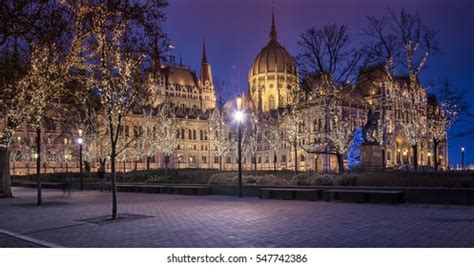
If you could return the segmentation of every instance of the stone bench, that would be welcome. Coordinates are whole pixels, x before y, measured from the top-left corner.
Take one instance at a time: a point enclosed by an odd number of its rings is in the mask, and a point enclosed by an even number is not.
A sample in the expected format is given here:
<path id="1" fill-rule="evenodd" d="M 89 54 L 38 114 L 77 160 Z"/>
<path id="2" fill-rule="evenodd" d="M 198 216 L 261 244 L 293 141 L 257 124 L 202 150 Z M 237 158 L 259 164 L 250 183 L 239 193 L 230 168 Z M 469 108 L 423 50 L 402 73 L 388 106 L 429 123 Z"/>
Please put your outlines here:
<path id="1" fill-rule="evenodd" d="M 159 185 L 143 185 L 141 186 L 137 186 L 137 189 L 139 189 L 139 192 L 146 193 L 153 193 L 157 194 L 164 193 L 168 193 L 169 191 L 169 186 Z"/>
<path id="2" fill-rule="evenodd" d="M 404 195 L 402 191 L 387 191 L 379 190 L 381 191 L 371 190 L 326 190 L 325 193 L 325 200 L 328 201 L 354 202 L 359 203 L 387 203 L 396 204 L 404 202 Z"/>
<path id="3" fill-rule="evenodd" d="M 196 195 L 207 195 L 211 193 L 211 188 L 207 186 L 170 186 L 169 189 L 168 193 L 173 194 Z"/>
<path id="4" fill-rule="evenodd" d="M 304 200 L 315 201 L 321 199 L 321 190 L 317 189 L 313 189 L 291 188 L 262 188 L 259 192 L 259 199 L 269 198 L 274 199 L 297 200 Z"/>
<path id="5" fill-rule="evenodd" d="M 116 188 L 117 186 L 117 191 L 120 192 L 139 192 L 139 189 L 137 185 L 117 185 Z"/>

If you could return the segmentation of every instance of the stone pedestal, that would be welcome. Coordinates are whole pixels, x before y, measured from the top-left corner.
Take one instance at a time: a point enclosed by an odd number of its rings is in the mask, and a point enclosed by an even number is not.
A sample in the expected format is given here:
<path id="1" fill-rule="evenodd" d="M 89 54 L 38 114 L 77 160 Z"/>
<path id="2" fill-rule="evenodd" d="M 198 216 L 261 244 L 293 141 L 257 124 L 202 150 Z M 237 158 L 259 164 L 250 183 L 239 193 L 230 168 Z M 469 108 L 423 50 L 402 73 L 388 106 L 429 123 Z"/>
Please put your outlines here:
<path id="1" fill-rule="evenodd" d="M 360 164 L 362 170 L 370 171 L 381 170 L 383 169 L 383 157 L 382 159 L 383 154 L 382 147 L 377 143 L 365 143 L 361 144 Z"/>

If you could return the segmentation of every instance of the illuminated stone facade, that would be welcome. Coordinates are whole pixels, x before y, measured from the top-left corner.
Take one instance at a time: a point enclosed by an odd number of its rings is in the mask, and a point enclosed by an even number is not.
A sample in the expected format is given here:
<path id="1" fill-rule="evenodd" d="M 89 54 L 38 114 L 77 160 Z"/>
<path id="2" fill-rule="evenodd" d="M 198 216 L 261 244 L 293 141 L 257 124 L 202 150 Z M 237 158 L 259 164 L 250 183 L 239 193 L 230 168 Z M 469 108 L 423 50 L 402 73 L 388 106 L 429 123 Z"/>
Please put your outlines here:
<path id="1" fill-rule="evenodd" d="M 327 130 L 327 118 L 324 111 L 328 105 L 323 87 L 318 94 L 308 95 L 299 88 L 296 67 L 292 57 L 278 41 L 274 15 L 267 45 L 257 55 L 249 72 L 248 81 L 247 110 L 257 122 L 254 131 L 257 138 L 251 153 L 247 153 L 243 158 L 243 167 L 247 170 L 271 170 L 275 167 L 279 170 L 294 170 L 296 163 L 298 171 L 337 172 L 337 160 L 334 155 L 319 153 L 311 153 L 304 149 L 304 145 L 317 142 L 320 134 Z M 155 61 L 149 85 L 153 98 L 152 104 L 156 107 L 168 103 L 180 123 L 176 135 L 178 145 L 170 160 L 170 168 L 207 168 L 237 170 L 236 152 L 232 151 L 221 158 L 216 155 L 217 147 L 210 137 L 210 115 L 216 108 L 216 99 L 211 67 L 206 54 L 206 48 L 203 46 L 199 76 L 187 66 L 163 66 Z M 439 112 L 436 100 L 427 96 L 423 88 L 416 86 L 416 94 L 408 91 L 407 79 L 400 77 L 396 78 L 402 91 L 396 94 L 404 96 L 395 100 L 392 90 L 386 85 L 388 78 L 382 66 L 360 70 L 357 86 L 345 84 L 334 97 L 336 115 L 351 122 L 348 126 L 352 131 L 365 125 L 368 108 L 380 113 L 387 126 L 386 133 L 385 158 L 387 167 L 392 168 L 413 163 L 414 157 L 412 148 L 408 143 L 400 123 L 417 119 L 427 121 Z M 55 120 L 43 124 L 43 144 L 47 147 L 56 147 L 50 151 L 58 151 L 56 156 L 51 155 L 42 166 L 46 172 L 71 171 L 78 171 L 78 144 L 74 141 L 77 136 L 61 129 L 59 117 Z M 288 106 L 296 106 L 303 117 L 299 126 L 302 135 L 295 153 L 293 145 L 287 141 L 280 141 L 278 150 L 274 152 L 265 137 L 268 133 L 267 122 L 272 120 L 280 122 L 288 115 Z M 34 173 L 34 140 L 35 132 L 25 127 L 16 132 L 12 145 L 12 174 Z M 158 153 L 150 159 L 124 160 L 118 163 L 118 171 L 164 167 L 163 156 Z M 419 144 L 418 159 L 420 166 L 434 166 L 433 139 L 428 132 L 425 139 Z M 125 124 L 128 132 L 145 124 L 143 116 L 135 115 L 126 117 Z M 442 142 L 439 147 L 439 161 L 441 169 L 447 167 L 447 142 Z M 424 103 L 414 110 L 410 107 L 414 100 Z M 223 108 L 232 111 L 232 100 Z M 92 170 L 96 167 L 97 163 L 92 163 Z M 286 134 L 282 128 L 282 135 Z"/>

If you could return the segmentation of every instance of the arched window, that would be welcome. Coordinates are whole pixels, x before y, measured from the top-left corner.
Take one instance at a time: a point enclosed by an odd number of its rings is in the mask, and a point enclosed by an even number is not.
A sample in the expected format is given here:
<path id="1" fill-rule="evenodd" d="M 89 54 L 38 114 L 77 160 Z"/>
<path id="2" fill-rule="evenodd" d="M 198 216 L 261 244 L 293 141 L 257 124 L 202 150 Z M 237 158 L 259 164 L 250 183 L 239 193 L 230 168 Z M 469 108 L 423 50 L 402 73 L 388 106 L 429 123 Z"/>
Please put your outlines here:
<path id="1" fill-rule="evenodd" d="M 200 140 L 204 140 L 204 137 L 203 130 L 200 130 Z"/>
<path id="2" fill-rule="evenodd" d="M 269 99 L 269 109 L 272 110 L 276 109 L 275 100 L 274 96 L 272 94 Z"/>
<path id="3" fill-rule="evenodd" d="M 192 137 L 192 130 L 190 129 L 188 129 L 188 139 L 190 139 L 191 141 Z"/>
<path id="4" fill-rule="evenodd" d="M 305 157 L 302 153 L 302 155 L 300 155 L 300 162 L 304 162 L 305 161 Z"/>
<path id="5" fill-rule="evenodd" d="M 196 140 L 197 138 L 196 134 L 196 130 L 194 128 L 193 131 L 193 140 Z"/>

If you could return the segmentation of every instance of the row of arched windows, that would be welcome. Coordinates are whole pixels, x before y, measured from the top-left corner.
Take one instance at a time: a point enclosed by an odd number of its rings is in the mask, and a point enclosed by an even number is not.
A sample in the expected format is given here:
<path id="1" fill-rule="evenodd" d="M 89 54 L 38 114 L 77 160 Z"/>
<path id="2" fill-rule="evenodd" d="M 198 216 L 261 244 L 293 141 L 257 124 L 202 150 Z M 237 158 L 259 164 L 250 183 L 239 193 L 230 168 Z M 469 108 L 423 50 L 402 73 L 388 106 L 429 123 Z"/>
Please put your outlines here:
<path id="1" fill-rule="evenodd" d="M 199 132 L 195 129 L 187 129 L 187 139 L 192 140 L 198 140 L 198 132 L 199 134 L 199 140 L 208 140 L 208 135 L 207 130 L 199 130 Z M 178 129 L 176 133 L 176 138 L 179 139 L 183 139 L 183 141 L 186 137 L 185 133 L 186 131 L 186 129 L 182 128 L 183 129 Z"/>

